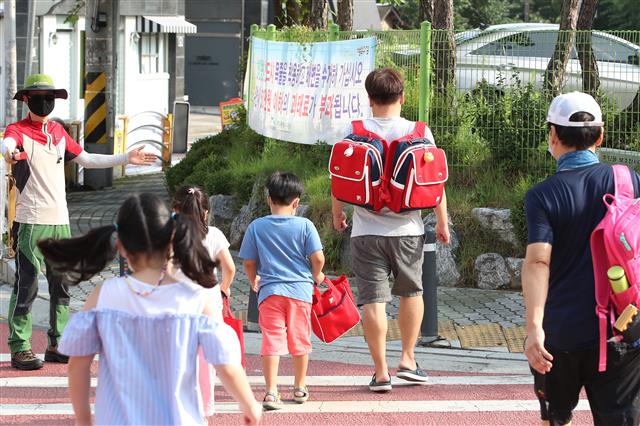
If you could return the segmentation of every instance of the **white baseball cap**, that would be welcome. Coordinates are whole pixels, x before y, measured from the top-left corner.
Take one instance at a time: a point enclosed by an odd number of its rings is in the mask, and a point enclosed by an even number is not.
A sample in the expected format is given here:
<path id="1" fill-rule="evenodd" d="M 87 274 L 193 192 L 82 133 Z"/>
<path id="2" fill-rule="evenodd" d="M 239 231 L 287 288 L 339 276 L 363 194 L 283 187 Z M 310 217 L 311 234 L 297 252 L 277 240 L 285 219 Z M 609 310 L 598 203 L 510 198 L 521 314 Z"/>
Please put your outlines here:
<path id="1" fill-rule="evenodd" d="M 602 112 L 600 107 L 594 98 L 590 95 L 582 92 L 576 91 L 560 95 L 554 98 L 549 107 L 547 118 L 547 122 L 561 126 L 572 127 L 599 127 L 604 126 L 602 118 Z M 594 116 L 594 121 L 569 121 L 570 116 L 578 112 L 585 112 Z"/>

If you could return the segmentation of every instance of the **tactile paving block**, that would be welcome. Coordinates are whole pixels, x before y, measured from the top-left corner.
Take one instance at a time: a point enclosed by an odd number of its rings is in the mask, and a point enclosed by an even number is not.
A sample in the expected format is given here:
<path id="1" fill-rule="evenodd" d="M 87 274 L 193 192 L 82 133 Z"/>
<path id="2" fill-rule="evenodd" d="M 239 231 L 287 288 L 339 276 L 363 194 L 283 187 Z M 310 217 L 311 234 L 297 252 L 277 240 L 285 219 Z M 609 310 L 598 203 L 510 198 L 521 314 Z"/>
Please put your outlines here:
<path id="1" fill-rule="evenodd" d="M 455 340 L 459 340 L 455 327 L 454 322 L 450 320 L 443 321 L 438 321 L 438 334 L 446 339 L 450 341 Z"/>
<path id="2" fill-rule="evenodd" d="M 468 325 L 455 325 L 455 329 L 459 338 L 462 348 L 498 347 L 507 347 L 507 342 L 500 325 L 496 323 L 492 323 L 490 324 Z"/>
<path id="3" fill-rule="evenodd" d="M 526 329 L 524 325 L 520 326 L 513 327 L 507 328 L 503 328 L 504 335 L 506 339 L 510 352 L 524 353 L 524 341 L 526 337 Z"/>

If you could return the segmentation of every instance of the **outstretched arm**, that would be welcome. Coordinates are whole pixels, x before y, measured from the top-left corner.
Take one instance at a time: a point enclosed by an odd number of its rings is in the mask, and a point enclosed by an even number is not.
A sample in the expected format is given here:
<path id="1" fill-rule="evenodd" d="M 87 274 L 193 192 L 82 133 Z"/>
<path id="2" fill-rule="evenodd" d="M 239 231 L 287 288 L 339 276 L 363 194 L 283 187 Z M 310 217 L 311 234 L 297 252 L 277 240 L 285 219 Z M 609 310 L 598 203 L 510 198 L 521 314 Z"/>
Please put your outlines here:
<path id="1" fill-rule="evenodd" d="M 117 166 L 117 165 L 132 164 L 138 165 L 153 164 L 157 158 L 155 154 L 143 152 L 144 146 L 123 154 L 116 154 L 114 155 L 90 153 L 83 151 L 74 158 L 73 161 L 86 168 L 105 168 Z"/>

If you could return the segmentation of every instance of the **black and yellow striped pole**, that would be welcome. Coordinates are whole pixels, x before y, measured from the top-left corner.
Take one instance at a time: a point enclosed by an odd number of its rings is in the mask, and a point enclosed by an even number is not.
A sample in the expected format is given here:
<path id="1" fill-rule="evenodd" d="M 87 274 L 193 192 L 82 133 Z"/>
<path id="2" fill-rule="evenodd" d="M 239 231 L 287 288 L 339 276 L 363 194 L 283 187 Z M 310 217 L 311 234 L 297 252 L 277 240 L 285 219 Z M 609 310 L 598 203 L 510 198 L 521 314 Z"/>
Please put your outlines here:
<path id="1" fill-rule="evenodd" d="M 86 0 L 85 5 L 87 13 L 85 22 L 84 89 L 84 147 L 87 152 L 99 154 L 114 154 L 113 140 L 117 100 L 116 81 L 117 75 L 116 68 L 116 58 L 119 34 L 117 30 L 120 17 L 119 10 L 119 0 Z M 94 189 L 113 186 L 113 168 L 105 169 L 84 169 L 84 186 Z"/>
<path id="2" fill-rule="evenodd" d="M 108 144 L 107 129 L 107 113 L 106 86 L 107 80 L 104 72 L 87 72 L 85 77 L 86 81 L 86 85 L 84 103 L 85 111 L 84 122 L 85 120 L 84 139 L 85 143 Z"/>

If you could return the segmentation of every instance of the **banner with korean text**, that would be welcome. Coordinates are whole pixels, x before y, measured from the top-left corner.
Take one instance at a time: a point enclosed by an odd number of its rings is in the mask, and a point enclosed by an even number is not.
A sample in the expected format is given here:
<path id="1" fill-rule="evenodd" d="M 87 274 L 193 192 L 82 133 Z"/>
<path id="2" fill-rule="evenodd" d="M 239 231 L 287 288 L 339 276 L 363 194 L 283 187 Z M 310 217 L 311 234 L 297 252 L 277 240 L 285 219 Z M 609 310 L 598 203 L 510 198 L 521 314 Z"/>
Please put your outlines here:
<path id="1" fill-rule="evenodd" d="M 365 118 L 371 115 L 367 94 L 364 85 L 365 78 L 375 65 L 375 49 L 376 41 L 374 37 L 343 41 L 310 43 L 276 42 L 253 37 L 251 42 L 250 63 L 248 67 L 248 88 L 247 92 L 248 118 L 250 127 L 260 134 L 277 139 L 298 143 L 311 144 L 322 141 L 332 144 L 343 137 L 348 124 L 353 120 Z"/>

